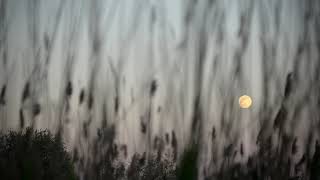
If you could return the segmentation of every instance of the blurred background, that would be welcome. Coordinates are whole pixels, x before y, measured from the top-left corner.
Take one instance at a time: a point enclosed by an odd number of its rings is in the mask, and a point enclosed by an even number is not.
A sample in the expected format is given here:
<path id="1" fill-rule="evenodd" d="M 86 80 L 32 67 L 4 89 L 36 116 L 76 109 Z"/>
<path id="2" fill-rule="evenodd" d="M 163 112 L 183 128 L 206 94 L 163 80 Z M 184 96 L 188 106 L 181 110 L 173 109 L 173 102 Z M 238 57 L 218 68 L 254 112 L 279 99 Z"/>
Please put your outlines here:
<path id="1" fill-rule="evenodd" d="M 120 152 L 119 161 L 129 161 L 134 153 L 152 153 L 160 138 L 165 141 L 163 158 L 178 159 L 186 147 L 194 140 L 199 144 L 200 153 L 198 161 L 200 171 L 209 172 L 221 166 L 226 149 L 233 149 L 235 162 L 244 162 L 251 155 L 257 152 L 259 138 L 271 138 L 272 144 L 278 144 L 283 136 L 295 139 L 300 148 L 294 159 L 299 160 L 306 151 L 314 152 L 308 147 L 315 144 L 320 131 L 320 0 L 271 0 L 267 1 L 205 0 L 109 0 L 81 1 L 0 0 L 0 131 L 21 130 L 27 127 L 38 129 L 47 129 L 62 136 L 68 150 L 89 159 L 94 150 L 92 144 L 99 136 L 101 128 L 113 128 L 111 135 Z M 238 100 L 240 96 L 246 94 L 252 98 L 252 106 L 247 109 L 240 109 Z"/>

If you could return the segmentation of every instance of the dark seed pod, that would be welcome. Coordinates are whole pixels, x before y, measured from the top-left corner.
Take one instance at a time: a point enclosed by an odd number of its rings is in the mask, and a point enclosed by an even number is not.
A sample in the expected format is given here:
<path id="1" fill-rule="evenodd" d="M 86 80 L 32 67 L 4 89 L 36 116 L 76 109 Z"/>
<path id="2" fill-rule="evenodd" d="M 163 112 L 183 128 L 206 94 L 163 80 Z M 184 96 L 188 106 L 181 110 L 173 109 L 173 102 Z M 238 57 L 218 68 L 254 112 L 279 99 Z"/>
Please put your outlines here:
<path id="1" fill-rule="evenodd" d="M 88 138 L 89 134 L 89 132 L 88 128 L 89 124 L 86 122 L 84 122 L 83 125 L 83 134 L 85 138 Z"/>
<path id="2" fill-rule="evenodd" d="M 106 128 L 108 123 L 107 112 L 107 110 L 106 103 L 103 103 L 102 109 L 101 114 L 102 112 L 102 128 Z"/>
<path id="3" fill-rule="evenodd" d="M 3 85 L 2 89 L 1 87 L 1 92 L 0 97 L 1 99 L 5 97 L 6 91 L 6 85 Z"/>
<path id="4" fill-rule="evenodd" d="M 155 93 L 157 89 L 157 85 L 158 87 L 156 80 L 153 80 L 151 83 L 150 92 L 150 96 L 154 96 Z"/>
<path id="5" fill-rule="evenodd" d="M 84 89 L 81 89 L 81 91 L 79 97 L 79 105 L 81 105 L 83 103 L 85 95 L 85 93 Z"/>
<path id="6" fill-rule="evenodd" d="M 212 132 L 212 139 L 213 141 L 216 137 L 216 130 L 214 126 L 213 125 Z"/>
<path id="7" fill-rule="evenodd" d="M 28 97 L 29 99 L 30 93 L 30 86 L 29 82 L 27 82 L 24 87 L 24 88 L 22 96 L 22 102 L 24 102 Z"/>
<path id="8" fill-rule="evenodd" d="M 21 130 L 24 126 L 24 121 L 25 123 L 23 111 L 21 108 L 19 111 L 20 128 Z"/>
<path id="9" fill-rule="evenodd" d="M 146 132 L 146 128 L 147 130 L 146 125 L 145 123 L 141 121 L 140 125 L 141 129 L 140 129 L 143 134 L 147 133 Z"/>
<path id="10" fill-rule="evenodd" d="M 6 89 L 6 85 L 4 85 L 1 90 L 0 99 L 0 105 L 5 105 L 6 101 L 5 102 Z"/>
<path id="11" fill-rule="evenodd" d="M 41 111 L 41 107 L 40 104 L 36 103 L 33 105 L 32 112 L 33 112 L 33 116 L 38 116 L 39 115 Z"/>
<path id="12" fill-rule="evenodd" d="M 73 90 L 71 81 L 70 80 L 67 84 L 65 92 L 67 97 L 70 97 L 72 94 Z"/>
<path id="13" fill-rule="evenodd" d="M 285 121 L 287 116 L 287 112 L 285 108 L 282 106 L 277 114 L 275 119 L 274 122 L 274 128 L 281 127 L 282 127 L 282 126 Z"/>
<path id="14" fill-rule="evenodd" d="M 174 131 L 172 131 L 172 139 L 171 143 L 172 147 L 176 148 L 177 146 L 177 141 L 176 136 Z"/>
<path id="15" fill-rule="evenodd" d="M 242 157 L 244 154 L 243 144 L 241 142 L 240 149 L 240 153 Z"/>
<path id="16" fill-rule="evenodd" d="M 293 77 L 292 73 L 289 73 L 287 76 L 286 80 L 285 91 L 284 96 L 285 94 L 285 98 L 287 98 L 290 94 L 292 90 L 292 85 Z"/>
<path id="17" fill-rule="evenodd" d="M 114 102 L 115 100 L 114 104 L 115 102 L 114 106 L 115 112 L 117 115 L 119 108 L 119 100 L 118 96 L 116 96 Z"/>
<path id="18" fill-rule="evenodd" d="M 171 144 L 173 148 L 174 162 L 177 158 L 178 154 L 178 148 L 177 150 L 178 146 L 176 136 L 174 131 L 172 131 L 172 139 Z"/>

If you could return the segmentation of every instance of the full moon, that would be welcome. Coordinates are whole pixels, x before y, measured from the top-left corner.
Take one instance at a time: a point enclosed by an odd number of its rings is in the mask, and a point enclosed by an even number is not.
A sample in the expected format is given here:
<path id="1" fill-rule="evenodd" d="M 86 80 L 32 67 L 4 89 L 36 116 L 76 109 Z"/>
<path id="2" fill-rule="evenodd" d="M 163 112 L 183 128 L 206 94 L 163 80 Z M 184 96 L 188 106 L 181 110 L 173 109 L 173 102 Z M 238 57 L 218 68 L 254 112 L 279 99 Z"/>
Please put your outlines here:
<path id="1" fill-rule="evenodd" d="M 252 106 L 252 101 L 251 97 L 247 95 L 244 95 L 240 97 L 239 100 L 239 104 L 241 108 L 246 108 L 244 109 L 250 108 L 251 104 Z"/>

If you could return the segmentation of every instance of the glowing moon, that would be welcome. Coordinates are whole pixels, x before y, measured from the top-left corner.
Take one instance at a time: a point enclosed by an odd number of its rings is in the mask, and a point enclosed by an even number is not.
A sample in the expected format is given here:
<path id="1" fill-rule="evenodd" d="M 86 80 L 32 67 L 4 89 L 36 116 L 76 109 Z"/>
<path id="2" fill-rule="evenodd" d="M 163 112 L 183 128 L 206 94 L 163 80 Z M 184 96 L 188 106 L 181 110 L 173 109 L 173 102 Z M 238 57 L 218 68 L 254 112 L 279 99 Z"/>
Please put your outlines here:
<path id="1" fill-rule="evenodd" d="M 239 100 L 239 104 L 241 108 L 245 108 L 245 109 L 249 108 L 252 104 L 252 100 L 250 96 L 246 95 L 244 95 L 240 97 Z"/>

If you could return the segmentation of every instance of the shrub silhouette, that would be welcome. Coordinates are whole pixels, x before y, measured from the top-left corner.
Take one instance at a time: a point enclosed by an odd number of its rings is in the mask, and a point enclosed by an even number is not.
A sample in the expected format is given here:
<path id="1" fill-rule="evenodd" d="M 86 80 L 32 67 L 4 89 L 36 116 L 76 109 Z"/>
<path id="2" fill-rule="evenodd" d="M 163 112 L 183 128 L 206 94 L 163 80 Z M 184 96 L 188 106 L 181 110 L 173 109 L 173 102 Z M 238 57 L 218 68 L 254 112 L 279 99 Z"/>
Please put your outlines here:
<path id="1" fill-rule="evenodd" d="M 12 131 L 6 134 L 0 134 L 0 174 L 2 180 L 11 179 L 9 180 L 22 179 L 30 179 L 35 180 L 40 179 L 53 180 L 57 179 L 61 180 L 68 179 L 75 179 L 75 177 L 71 160 L 60 139 L 54 136 L 48 131 L 33 131 L 30 127 L 23 132 L 14 132 Z"/>

